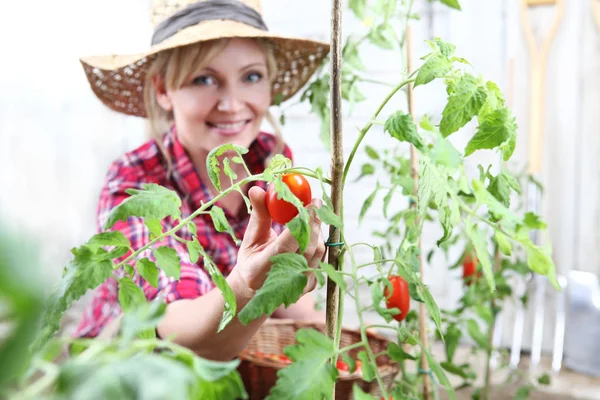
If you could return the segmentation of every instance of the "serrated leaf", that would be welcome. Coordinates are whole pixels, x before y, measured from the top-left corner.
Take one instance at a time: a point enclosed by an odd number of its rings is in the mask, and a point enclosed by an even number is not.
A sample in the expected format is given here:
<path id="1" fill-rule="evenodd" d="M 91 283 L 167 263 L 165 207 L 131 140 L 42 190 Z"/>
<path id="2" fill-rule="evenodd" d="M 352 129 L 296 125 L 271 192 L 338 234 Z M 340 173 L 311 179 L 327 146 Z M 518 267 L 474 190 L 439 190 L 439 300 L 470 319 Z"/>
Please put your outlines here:
<path id="1" fill-rule="evenodd" d="M 217 147 L 210 151 L 206 159 L 206 165 L 208 174 L 211 181 L 215 187 L 219 192 L 221 191 L 220 172 L 220 163 L 218 158 L 224 154 L 229 151 L 234 151 L 240 156 L 247 153 L 249 149 L 229 143 Z"/>
<path id="2" fill-rule="evenodd" d="M 379 153 L 372 147 L 368 145 L 365 145 L 365 151 L 368 157 L 373 160 L 379 160 Z"/>
<path id="3" fill-rule="evenodd" d="M 477 132 L 468 143 L 465 149 L 465 156 L 468 156 L 477 150 L 484 149 L 493 149 L 511 140 L 516 137 L 517 126 L 515 119 L 507 108 L 503 108 L 494 111 L 487 116 L 479 126 Z M 512 155 L 512 151 L 507 151 L 504 155 L 504 160 L 507 160 Z"/>
<path id="4" fill-rule="evenodd" d="M 412 356 L 412 355 L 407 353 L 397 344 L 391 341 L 388 345 L 387 349 L 387 353 L 389 357 L 393 360 L 397 362 L 401 362 L 405 360 L 416 360 L 416 357 Z"/>
<path id="5" fill-rule="evenodd" d="M 489 347 L 487 338 L 485 334 L 481 331 L 477 322 L 470 318 L 467 322 L 467 330 L 472 339 L 476 342 L 479 347 L 486 349 Z"/>
<path id="6" fill-rule="evenodd" d="M 180 259 L 176 251 L 170 247 L 164 246 L 156 248 L 152 251 L 158 265 L 165 273 L 167 276 L 172 277 L 177 280 L 181 279 L 180 278 Z"/>
<path id="7" fill-rule="evenodd" d="M 539 216 L 532 212 L 527 212 L 524 217 L 523 221 L 528 228 L 535 229 L 544 229 L 548 226 L 547 225 Z"/>
<path id="8" fill-rule="evenodd" d="M 503 173 L 501 173 L 495 177 L 491 178 L 487 189 L 498 201 L 506 207 L 510 207 L 510 189 L 514 187 L 515 182 L 513 182 L 514 178 L 510 176 Z"/>
<path id="9" fill-rule="evenodd" d="M 90 289 L 94 289 L 111 276 L 114 266 L 111 260 L 104 259 L 98 260 L 94 257 L 94 253 L 86 246 L 81 246 L 80 248 L 71 250 L 74 257 L 67 265 L 58 286 L 52 293 L 48 300 L 44 313 L 41 330 L 33 349 L 38 349 L 42 346 L 58 331 L 61 318 L 64 313 L 71 305 L 75 301 L 85 294 Z"/>
<path id="10" fill-rule="evenodd" d="M 505 255 L 510 256 L 512 251 L 512 246 L 510 242 L 505 234 L 498 230 L 497 229 L 494 233 L 494 238 L 495 240 L 498 244 L 500 251 Z"/>
<path id="11" fill-rule="evenodd" d="M 386 49 L 394 49 L 396 42 L 396 37 L 395 32 L 392 26 L 388 23 L 383 23 L 370 30 L 368 34 L 368 38 L 371 43 L 381 48 Z"/>
<path id="12" fill-rule="evenodd" d="M 439 168 L 438 168 L 423 157 L 420 161 L 419 183 L 417 193 L 417 199 L 418 211 L 420 215 L 424 215 L 429 204 L 433 202 L 438 208 L 443 205 L 447 206 L 447 177 L 443 175 Z"/>
<path id="13" fill-rule="evenodd" d="M 434 42 L 437 47 L 440 51 L 443 56 L 450 57 L 455 53 L 456 47 L 454 44 L 447 42 L 443 40 L 438 37 L 434 37 Z"/>
<path id="14" fill-rule="evenodd" d="M 372 204 L 379 189 L 379 183 L 378 181 L 374 190 L 367 198 L 363 203 L 363 204 L 359 213 L 359 223 L 361 222 L 367 212 L 370 208 Z"/>
<path id="15" fill-rule="evenodd" d="M 492 268 L 490 260 L 489 253 L 487 249 L 486 236 L 477 226 L 466 226 L 466 232 L 470 239 L 476 252 L 477 258 L 482 267 L 483 272 L 489 287 L 493 291 L 495 291 L 495 285 Z"/>
<path id="16" fill-rule="evenodd" d="M 384 130 L 388 132 L 394 138 L 402 142 L 407 142 L 412 144 L 421 151 L 424 151 L 425 146 L 420 136 L 417 131 L 415 124 L 411 115 L 400 111 L 398 111 L 389 117 L 384 124 Z"/>
<path id="17" fill-rule="evenodd" d="M 142 190 L 136 189 L 127 189 L 126 192 L 131 195 L 111 210 L 104 226 L 105 230 L 112 228 L 117 221 L 127 221 L 127 218 L 134 216 L 146 219 L 154 219 L 161 220 L 169 216 L 175 219 L 180 218 L 180 213 L 181 201 L 177 193 L 164 187 L 154 184 L 142 184 Z"/>
<path id="18" fill-rule="evenodd" d="M 296 333 L 296 344 L 286 347 L 284 353 L 293 360 L 292 364 L 278 371 L 276 384 L 269 393 L 268 400 L 295 400 L 332 399 L 333 387 L 338 375 L 337 369 L 329 364 L 329 360 L 335 353 L 335 348 L 332 340 L 325 335 L 315 330 L 302 328 Z"/>
<path id="19" fill-rule="evenodd" d="M 445 349 L 447 360 L 450 362 L 452 362 L 454 355 L 459 343 L 462 336 L 462 332 L 455 324 L 451 324 L 446 331 L 445 340 Z"/>
<path id="20" fill-rule="evenodd" d="M 162 233 L 162 227 L 161 222 L 157 219 L 146 219 L 145 218 L 144 223 L 149 230 L 151 234 L 151 237 L 157 237 L 161 235 Z"/>
<path id="21" fill-rule="evenodd" d="M 486 83 L 486 92 L 487 94 L 485 102 L 479 111 L 478 116 L 478 120 L 480 124 L 490 113 L 496 110 L 504 107 L 505 103 L 503 96 L 498 86 L 494 82 L 488 81 Z"/>
<path id="22" fill-rule="evenodd" d="M 215 228 L 218 232 L 226 232 L 230 234 L 236 245 L 238 245 L 242 242 L 236 236 L 227 219 L 224 212 L 219 206 L 213 205 L 210 210 L 210 214 L 213 224 Z"/>
<path id="23" fill-rule="evenodd" d="M 453 93 L 449 96 L 448 101 L 442 113 L 442 119 L 440 125 L 440 132 L 446 137 L 460 129 L 470 121 L 478 113 L 485 101 L 487 95 L 484 88 L 480 86 L 476 78 L 473 75 L 467 74 L 460 78 L 454 87 Z"/>
<path id="24" fill-rule="evenodd" d="M 229 177 L 232 182 L 236 180 L 238 177 L 237 173 L 232 169 L 230 163 L 229 159 L 225 158 L 223 161 L 224 167 L 224 171 L 227 177 Z"/>
<path id="25" fill-rule="evenodd" d="M 441 3 L 447 5 L 447 6 L 455 9 L 460 11 L 461 9 L 460 5 L 458 0 L 440 0 Z"/>
<path id="26" fill-rule="evenodd" d="M 361 366 L 362 370 L 362 377 L 365 381 L 370 382 L 375 379 L 376 372 L 373 366 L 369 360 L 367 353 L 363 349 L 357 355 L 358 359 L 362 362 Z"/>
<path id="27" fill-rule="evenodd" d="M 235 294 L 217 266 L 214 263 L 210 257 L 206 254 L 202 248 L 200 248 L 200 252 L 203 257 L 205 269 L 208 271 L 211 278 L 216 287 L 220 290 L 225 301 L 224 310 L 217 332 L 221 331 L 232 321 L 236 314 L 237 310 L 237 306 Z"/>
<path id="28" fill-rule="evenodd" d="M 152 287 L 157 288 L 158 286 L 158 281 L 159 271 L 155 263 L 151 261 L 147 258 L 143 258 L 136 261 L 136 268 L 140 276 L 148 282 Z"/>
<path id="29" fill-rule="evenodd" d="M 307 278 L 304 272 L 308 269 L 308 264 L 306 260 L 302 255 L 295 253 L 285 253 L 271 257 L 272 266 L 262 287 L 258 290 L 250 301 L 241 311 L 238 316 L 240 321 L 245 325 L 249 323 L 262 315 L 271 315 L 279 306 L 283 304 L 287 307 L 291 304 L 295 303 L 301 296 L 307 283 Z"/>
<path id="30" fill-rule="evenodd" d="M 452 68 L 452 64 L 450 60 L 446 57 L 441 54 L 435 54 L 430 56 L 420 68 L 415 81 L 414 86 L 415 87 L 426 84 L 437 78 L 443 78 L 450 72 Z"/>
<path id="31" fill-rule="evenodd" d="M 324 203 L 322 206 L 316 209 L 317 214 L 322 222 L 328 225 L 332 225 L 338 228 L 342 228 L 343 226 L 341 218 L 333 212 L 333 210 Z"/>
<path id="32" fill-rule="evenodd" d="M 138 307 L 139 305 L 147 303 L 146 298 L 143 291 L 139 286 L 135 284 L 131 278 L 125 276 L 119 279 L 118 288 L 118 299 L 121 306 L 122 310 L 126 313 Z"/>
<path id="33" fill-rule="evenodd" d="M 356 400 L 376 400 L 376 398 L 369 394 L 364 392 L 356 382 L 353 386 L 353 398 Z"/>
<path id="34" fill-rule="evenodd" d="M 94 235 L 86 244 L 87 247 L 91 249 L 95 252 L 100 248 L 106 246 L 111 246 L 124 247 L 128 248 L 130 246 L 130 242 L 121 231 L 111 231 L 109 232 L 104 232 Z"/>
<path id="35" fill-rule="evenodd" d="M 320 268 L 326 273 L 328 277 L 338 285 L 342 291 L 346 291 L 346 283 L 344 280 L 343 275 L 336 271 L 332 265 L 326 262 L 319 262 Z"/>
<path id="36" fill-rule="evenodd" d="M 503 205 L 491 195 L 480 180 L 474 179 L 472 181 L 473 192 L 476 198 L 478 203 L 487 205 L 491 213 L 493 213 L 496 217 L 500 217 L 511 223 L 518 223 L 522 222 L 521 218 L 515 214 L 509 209 Z"/>

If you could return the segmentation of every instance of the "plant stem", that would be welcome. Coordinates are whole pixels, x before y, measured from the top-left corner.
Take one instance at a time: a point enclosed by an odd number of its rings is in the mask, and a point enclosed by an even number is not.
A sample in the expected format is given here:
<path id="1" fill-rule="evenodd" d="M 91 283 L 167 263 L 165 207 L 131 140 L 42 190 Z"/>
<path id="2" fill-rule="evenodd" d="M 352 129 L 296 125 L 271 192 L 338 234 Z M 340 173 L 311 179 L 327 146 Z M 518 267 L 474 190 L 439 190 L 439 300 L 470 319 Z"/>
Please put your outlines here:
<path id="1" fill-rule="evenodd" d="M 332 0 L 331 13 L 331 35 L 330 42 L 331 46 L 330 95 L 331 115 L 330 119 L 331 141 L 331 199 L 333 206 L 333 212 L 343 220 L 343 185 L 342 174 L 344 165 L 342 119 L 342 55 L 343 47 L 341 34 L 342 30 L 342 0 Z M 336 283 L 328 277 L 327 281 L 326 316 L 326 334 L 333 339 L 335 348 L 337 350 L 341 334 L 340 289 Z M 336 270 L 340 270 L 340 264 L 339 259 L 340 247 L 331 245 L 328 249 L 328 262 Z M 329 229 L 329 240 L 333 243 L 340 243 L 341 232 L 332 224 Z M 335 398 L 336 387 L 334 383 L 332 397 Z"/>
<path id="2" fill-rule="evenodd" d="M 491 300 L 492 320 L 489 327 L 488 338 L 488 347 L 486 356 L 486 360 L 485 383 L 483 394 L 483 400 L 490 400 L 491 380 L 491 360 L 493 352 L 494 333 L 495 329 L 496 319 L 496 314 L 495 310 L 496 306 L 496 300 L 493 296 Z M 496 246 L 495 253 L 495 257 L 494 272 L 496 272 L 500 269 L 501 263 L 501 255 L 500 251 L 499 246 Z"/>
<path id="3" fill-rule="evenodd" d="M 392 97 L 402 88 L 408 84 L 415 81 L 410 77 L 401 82 L 394 87 L 377 109 L 372 117 L 368 123 L 362 128 L 351 152 L 349 156 L 343 172 L 342 184 L 345 185 L 345 184 L 349 170 L 355 155 L 362 141 L 374 123 L 372 121 L 376 121 L 379 114 Z"/>
<path id="4" fill-rule="evenodd" d="M 419 311 L 418 315 L 419 321 L 419 334 L 423 349 L 428 349 L 428 339 L 427 326 L 428 314 L 424 303 L 419 303 Z M 418 155 L 415 147 L 411 144 L 410 151 L 411 172 L 414 182 L 413 194 L 417 197 L 419 176 L 418 165 Z M 407 23 L 405 34 L 407 61 L 407 71 L 411 72 L 412 68 L 412 37 L 411 26 Z M 432 395 L 432 390 L 430 376 L 426 373 L 422 373 L 423 383 L 423 395 L 424 400 L 430 400 Z M 409 112 L 414 121 L 415 115 L 413 93 L 413 85 L 410 84 L 407 92 Z M 422 281 L 424 276 L 423 259 L 421 250 L 422 248 L 421 232 L 418 240 L 419 257 L 418 255 L 420 274 L 420 278 Z M 420 358 L 420 367 L 422 371 L 428 371 L 429 367 L 425 351 L 421 351 Z M 420 218 L 418 214 L 415 220 L 416 226 L 421 224 Z M 413 202 L 412 207 L 415 208 L 417 204 Z"/>

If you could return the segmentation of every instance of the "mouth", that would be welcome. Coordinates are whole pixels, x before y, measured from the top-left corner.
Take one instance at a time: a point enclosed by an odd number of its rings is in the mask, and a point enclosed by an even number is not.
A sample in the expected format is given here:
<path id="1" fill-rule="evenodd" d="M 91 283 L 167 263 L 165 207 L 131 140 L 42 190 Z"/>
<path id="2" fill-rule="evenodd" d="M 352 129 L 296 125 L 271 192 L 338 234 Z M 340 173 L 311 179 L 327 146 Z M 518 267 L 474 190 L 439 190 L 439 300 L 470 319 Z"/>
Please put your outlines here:
<path id="1" fill-rule="evenodd" d="M 236 135 L 242 132 L 251 121 L 251 119 L 247 119 L 238 121 L 216 122 L 206 122 L 206 125 L 214 132 L 220 135 L 231 136 Z"/>

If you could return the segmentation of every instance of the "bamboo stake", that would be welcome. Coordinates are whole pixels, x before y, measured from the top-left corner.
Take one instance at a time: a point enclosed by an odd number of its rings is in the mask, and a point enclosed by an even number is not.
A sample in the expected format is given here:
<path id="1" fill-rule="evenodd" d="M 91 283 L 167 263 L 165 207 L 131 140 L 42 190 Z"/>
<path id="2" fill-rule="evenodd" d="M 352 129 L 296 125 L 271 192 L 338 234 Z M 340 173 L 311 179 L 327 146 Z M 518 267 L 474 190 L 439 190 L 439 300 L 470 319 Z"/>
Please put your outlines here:
<path id="1" fill-rule="evenodd" d="M 429 371 L 428 361 L 425 352 L 421 350 L 420 363 L 420 367 L 423 377 L 423 395 L 424 400 L 431 400 L 432 392 L 432 384 L 430 375 L 424 371 Z M 420 339 L 423 349 L 428 349 L 428 341 L 427 324 L 428 314 L 424 303 L 419 303 L 419 329 Z M 417 196 L 419 174 L 418 167 L 419 163 L 418 154 L 415 147 L 411 144 L 410 151 L 411 175 L 414 181 L 413 194 Z M 412 71 L 412 35 L 411 26 L 407 24 L 406 31 L 407 70 L 408 76 Z M 408 109 L 414 121 L 415 118 L 413 88 L 412 83 L 407 87 L 408 99 Z M 422 280 L 424 275 L 423 260 L 421 252 L 418 257 L 420 268 L 420 275 Z M 420 223 L 420 218 L 417 217 L 415 222 L 418 226 Z M 419 238 L 419 251 L 422 247 L 421 238 Z M 416 207 L 416 203 L 412 203 L 412 207 Z"/>

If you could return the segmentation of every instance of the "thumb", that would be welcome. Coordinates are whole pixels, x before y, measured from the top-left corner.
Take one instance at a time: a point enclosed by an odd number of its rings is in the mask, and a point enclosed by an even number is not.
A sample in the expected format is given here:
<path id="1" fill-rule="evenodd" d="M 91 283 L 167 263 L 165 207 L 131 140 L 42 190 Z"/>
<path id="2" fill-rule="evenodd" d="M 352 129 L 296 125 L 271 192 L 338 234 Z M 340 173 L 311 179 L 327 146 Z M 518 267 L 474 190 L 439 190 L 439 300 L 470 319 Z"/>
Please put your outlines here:
<path id="1" fill-rule="evenodd" d="M 250 189 L 248 193 L 252 207 L 250 218 L 243 240 L 243 245 L 249 247 L 262 244 L 267 242 L 270 236 L 271 226 L 271 218 L 267 210 L 265 202 L 266 195 L 264 190 L 259 187 L 255 186 Z"/>

